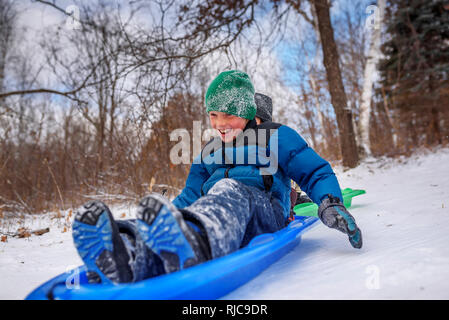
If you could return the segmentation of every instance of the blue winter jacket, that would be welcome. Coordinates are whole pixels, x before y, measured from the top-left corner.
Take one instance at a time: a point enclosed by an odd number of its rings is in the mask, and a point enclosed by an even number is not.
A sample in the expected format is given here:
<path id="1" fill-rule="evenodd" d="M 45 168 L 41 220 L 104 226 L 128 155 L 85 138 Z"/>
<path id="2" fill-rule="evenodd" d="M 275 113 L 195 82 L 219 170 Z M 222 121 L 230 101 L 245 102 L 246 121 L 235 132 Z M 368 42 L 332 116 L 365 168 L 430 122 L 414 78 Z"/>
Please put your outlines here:
<path id="1" fill-rule="evenodd" d="M 173 200 L 173 204 L 180 209 L 187 207 L 209 191 L 218 180 L 225 178 L 231 178 L 242 182 L 247 185 L 272 192 L 272 196 L 280 200 L 283 206 L 285 218 L 289 217 L 290 205 L 291 179 L 295 181 L 300 187 L 317 205 L 329 194 L 342 199 L 340 187 L 335 175 L 329 163 L 317 154 L 296 131 L 287 126 L 271 122 L 265 122 L 258 126 L 254 120 L 250 120 L 241 135 L 239 135 L 232 143 L 223 143 L 219 137 L 212 139 L 203 149 L 192 165 L 185 186 L 180 195 Z"/>

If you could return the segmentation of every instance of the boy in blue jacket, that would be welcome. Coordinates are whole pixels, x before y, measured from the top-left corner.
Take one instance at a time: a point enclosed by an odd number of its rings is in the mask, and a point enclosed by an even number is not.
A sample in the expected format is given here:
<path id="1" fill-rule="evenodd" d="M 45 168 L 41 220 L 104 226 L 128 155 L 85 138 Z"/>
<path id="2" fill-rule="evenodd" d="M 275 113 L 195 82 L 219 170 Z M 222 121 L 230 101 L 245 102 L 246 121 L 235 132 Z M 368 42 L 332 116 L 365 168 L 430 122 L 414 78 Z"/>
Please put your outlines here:
<path id="1" fill-rule="evenodd" d="M 151 194 L 140 201 L 137 212 L 137 220 L 127 224 L 113 219 L 107 206 L 97 201 L 86 204 L 76 214 L 73 229 L 74 242 L 91 275 L 104 282 L 133 282 L 164 273 L 173 272 L 212 259 L 226 255 L 243 247 L 259 234 L 275 232 L 287 226 L 290 210 L 290 179 L 294 180 L 319 206 L 318 216 L 323 223 L 348 235 L 351 245 L 355 248 L 362 248 L 362 235 L 354 219 L 344 206 L 339 184 L 329 164 L 310 148 L 298 133 L 287 126 L 267 121 L 257 125 L 255 120 L 256 108 L 253 86 L 247 74 L 237 70 L 223 72 L 214 79 L 207 90 L 205 103 L 212 127 L 219 135 L 207 143 L 193 163 L 184 190 L 171 202 L 158 194 Z"/>

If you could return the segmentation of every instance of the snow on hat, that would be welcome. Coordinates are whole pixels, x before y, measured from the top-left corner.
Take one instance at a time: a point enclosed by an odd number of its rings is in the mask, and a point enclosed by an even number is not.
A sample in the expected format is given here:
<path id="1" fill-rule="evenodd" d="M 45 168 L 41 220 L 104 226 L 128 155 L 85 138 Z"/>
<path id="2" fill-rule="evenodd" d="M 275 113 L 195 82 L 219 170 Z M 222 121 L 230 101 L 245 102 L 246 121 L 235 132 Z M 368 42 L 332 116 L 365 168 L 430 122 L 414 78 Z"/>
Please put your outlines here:
<path id="1" fill-rule="evenodd" d="M 264 122 L 268 121 L 272 121 L 272 100 L 270 97 L 260 93 L 255 93 L 255 102 L 257 107 L 257 111 L 255 116 L 259 118 Z"/>
<path id="2" fill-rule="evenodd" d="M 206 110 L 207 112 L 214 111 L 222 112 L 250 120 L 254 119 L 257 109 L 254 98 L 255 90 L 248 75 L 244 72 L 237 70 L 221 72 L 212 82 L 207 90 L 205 98 Z"/>

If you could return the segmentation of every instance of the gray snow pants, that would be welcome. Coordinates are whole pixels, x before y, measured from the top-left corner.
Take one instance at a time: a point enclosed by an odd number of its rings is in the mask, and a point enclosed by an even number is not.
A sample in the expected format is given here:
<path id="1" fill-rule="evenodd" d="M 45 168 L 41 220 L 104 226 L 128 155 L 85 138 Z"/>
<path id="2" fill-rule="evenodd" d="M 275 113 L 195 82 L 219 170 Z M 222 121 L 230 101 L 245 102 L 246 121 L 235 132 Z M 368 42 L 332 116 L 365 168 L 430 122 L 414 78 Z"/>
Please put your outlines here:
<path id="1" fill-rule="evenodd" d="M 271 192 L 263 191 L 255 187 L 248 186 L 240 182 L 233 179 L 226 178 L 219 181 L 210 189 L 208 193 L 197 200 L 191 205 L 181 210 L 185 219 L 200 223 L 206 232 L 213 258 L 221 257 L 237 250 L 242 247 L 246 246 L 255 236 L 265 233 L 272 233 L 278 231 L 286 226 L 287 221 L 283 214 L 283 208 L 278 199 L 271 196 Z"/>

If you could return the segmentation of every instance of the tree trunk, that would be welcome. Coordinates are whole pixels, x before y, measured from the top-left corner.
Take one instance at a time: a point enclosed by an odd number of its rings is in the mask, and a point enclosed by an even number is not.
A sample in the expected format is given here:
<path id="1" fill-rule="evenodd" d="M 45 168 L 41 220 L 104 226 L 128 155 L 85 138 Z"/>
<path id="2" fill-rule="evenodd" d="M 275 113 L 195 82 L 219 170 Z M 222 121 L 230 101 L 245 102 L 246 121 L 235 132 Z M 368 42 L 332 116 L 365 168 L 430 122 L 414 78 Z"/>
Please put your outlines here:
<path id="1" fill-rule="evenodd" d="M 323 115 L 321 111 L 321 107 L 319 99 L 319 95 L 317 89 L 316 82 L 313 74 L 312 70 L 309 74 L 310 82 L 316 105 L 316 109 L 322 135 L 323 147 L 326 151 L 328 147 L 326 138 L 327 138 L 325 131 L 325 127 L 324 122 Z"/>
<path id="2" fill-rule="evenodd" d="M 431 139 L 430 140 L 430 144 L 434 144 L 435 142 L 440 145 L 442 144 L 442 139 L 440 127 L 439 123 L 440 121 L 439 112 L 437 108 L 437 98 L 436 100 L 434 96 L 431 96 L 432 106 L 430 111 L 431 115 L 430 127 L 431 129 L 430 135 Z M 429 77 L 429 94 L 430 96 L 434 92 L 434 88 L 433 77 L 431 74 Z"/>
<path id="3" fill-rule="evenodd" d="M 376 72 L 376 68 L 380 55 L 380 49 L 381 31 L 385 6 L 385 0 L 378 0 L 378 16 L 371 35 L 369 51 L 364 71 L 364 80 L 360 108 L 360 119 L 359 123 L 360 143 L 366 156 L 371 156 L 370 135 L 370 130 L 369 132 L 370 125 L 371 103 L 373 88 L 373 83 L 374 81 L 373 76 Z"/>
<path id="4" fill-rule="evenodd" d="M 324 121 L 323 113 L 321 111 L 321 105 L 319 99 L 319 95 L 314 74 L 315 68 L 318 64 L 319 56 L 318 51 L 316 51 L 315 56 L 312 63 L 311 67 L 309 61 L 309 68 L 310 72 L 309 73 L 310 83 L 315 100 L 318 118 L 321 129 L 321 132 L 323 140 L 323 145 L 324 151 L 328 149 L 327 137 L 326 132 Z M 313 16 L 313 20 L 314 24 L 313 25 L 316 36 L 317 41 L 317 45 L 321 45 L 318 23 L 318 21 L 314 7 L 312 7 L 311 10 Z"/>
<path id="5" fill-rule="evenodd" d="M 358 164 L 358 155 L 354 129 L 352 122 L 352 111 L 347 105 L 347 99 L 344 88 L 339 63 L 339 57 L 334 37 L 329 11 L 330 7 L 327 0 L 315 0 L 313 3 L 316 11 L 323 53 L 323 61 L 326 71 L 327 78 L 331 97 L 331 101 L 336 115 L 339 132 L 340 144 L 341 152 L 344 166 L 352 168 Z"/>
<path id="6" fill-rule="evenodd" d="M 381 90 L 381 92 L 383 100 L 383 105 L 385 114 L 388 121 L 390 131 L 392 136 L 393 148 L 395 149 L 397 148 L 398 140 L 398 135 L 399 129 L 396 125 L 392 118 L 391 113 L 389 109 L 388 102 L 385 91 L 385 89 L 382 85 Z"/>

